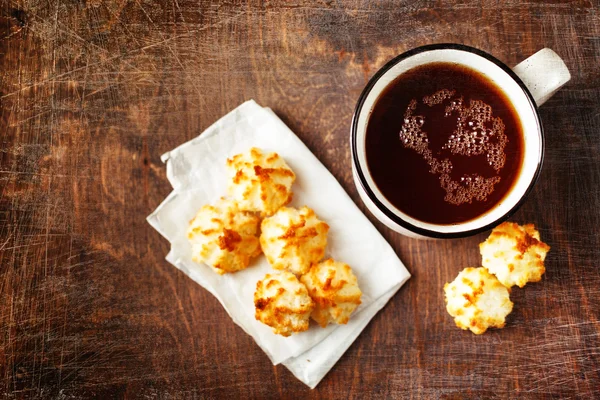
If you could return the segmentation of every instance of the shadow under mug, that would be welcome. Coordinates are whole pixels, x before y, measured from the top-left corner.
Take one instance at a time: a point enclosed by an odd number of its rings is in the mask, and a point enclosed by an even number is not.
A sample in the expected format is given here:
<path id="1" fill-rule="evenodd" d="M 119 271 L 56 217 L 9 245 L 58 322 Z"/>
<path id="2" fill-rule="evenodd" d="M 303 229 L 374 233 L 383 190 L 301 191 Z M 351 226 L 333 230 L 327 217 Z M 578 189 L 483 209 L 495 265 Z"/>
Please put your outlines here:
<path id="1" fill-rule="evenodd" d="M 544 151 L 544 134 L 537 107 L 541 105 L 570 80 L 570 74 L 562 59 L 550 49 L 542 49 L 512 69 L 494 57 L 480 50 L 460 44 L 435 44 L 416 48 L 399 55 L 384 66 L 372 77 L 359 97 L 351 125 L 351 145 L 353 177 L 362 201 L 376 218 L 393 230 L 407 236 L 426 239 L 466 237 L 492 228 L 509 217 L 519 208 L 534 185 L 541 170 Z M 503 200 L 490 210 L 474 219 L 457 224 L 439 225 L 420 221 L 406 214 L 389 202 L 379 190 L 369 172 L 366 158 L 365 141 L 367 126 L 372 110 L 380 94 L 400 75 L 418 66 L 436 62 L 447 62 L 461 65 L 477 71 L 494 83 L 502 90 L 513 106 L 520 120 L 524 137 L 524 154 L 520 172 L 514 184 Z"/>

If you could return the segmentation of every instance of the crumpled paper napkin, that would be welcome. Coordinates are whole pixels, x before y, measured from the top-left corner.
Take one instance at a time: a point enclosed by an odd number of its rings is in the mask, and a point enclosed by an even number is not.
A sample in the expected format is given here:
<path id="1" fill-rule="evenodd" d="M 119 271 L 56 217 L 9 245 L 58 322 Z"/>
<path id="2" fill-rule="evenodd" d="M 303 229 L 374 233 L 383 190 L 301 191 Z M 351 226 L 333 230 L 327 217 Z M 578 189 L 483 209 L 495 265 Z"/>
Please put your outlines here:
<path id="1" fill-rule="evenodd" d="M 302 142 L 270 109 L 261 107 L 252 100 L 244 103 L 216 122 L 199 136 L 163 155 L 161 159 L 166 162 L 168 179 L 174 190 L 146 220 L 172 244 L 166 259 L 216 297 L 236 324 L 252 337 L 275 365 L 282 363 L 299 379 L 313 389 L 352 343 L 372 318 L 387 302 L 410 276 L 407 270 L 389 245 L 348 196 L 338 182 Z M 200 207 L 226 195 L 225 163 L 227 158 L 252 147 L 276 152 L 283 157 L 296 174 L 297 179 L 292 188 L 294 195 L 290 206 L 299 207 L 306 205 L 313 209 L 318 217 L 330 226 L 326 256 L 349 264 L 353 270 L 363 293 L 362 303 L 352 316 L 347 325 L 329 325 L 325 330 L 312 321 L 309 330 L 286 338 L 272 333 L 271 328 L 255 320 L 253 298 L 257 281 L 272 269 L 262 254 L 246 269 L 233 274 L 218 275 L 205 265 L 191 261 L 191 247 L 185 235 L 189 223 Z"/>

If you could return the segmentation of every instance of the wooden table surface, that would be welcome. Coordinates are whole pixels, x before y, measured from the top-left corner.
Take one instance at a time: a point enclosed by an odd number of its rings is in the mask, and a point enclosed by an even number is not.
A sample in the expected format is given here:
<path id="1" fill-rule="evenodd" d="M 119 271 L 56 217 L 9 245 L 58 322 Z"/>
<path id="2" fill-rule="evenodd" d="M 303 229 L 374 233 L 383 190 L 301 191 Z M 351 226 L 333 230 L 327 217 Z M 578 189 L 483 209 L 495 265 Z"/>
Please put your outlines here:
<path id="1" fill-rule="evenodd" d="M 0 392 L 4 398 L 328 398 L 588 398 L 600 395 L 600 166 L 600 7 L 597 1 L 415 1 L 227 1 L 215 4 L 205 0 L 1 0 L 0 21 L 0 144 Z M 273 109 L 329 169 L 393 247 L 414 276 L 378 314 L 315 390 L 308 389 L 283 366 L 272 366 L 264 353 L 231 319 L 211 295 L 164 260 L 170 246 L 144 219 L 170 191 L 160 154 L 196 136 L 223 115 L 249 98 Z M 411 48 L 435 42 L 457 42 L 479 47 L 511 65 L 547 46 L 562 56 L 572 72 L 572 81 L 540 109 L 548 140 L 543 171 L 533 192 L 512 221 L 535 223 L 551 247 L 543 281 L 511 292 L 515 307 L 505 328 L 478 336 L 457 329 L 445 310 L 442 288 L 461 268 L 480 264 L 477 245 L 488 233 L 463 240 L 419 241 L 397 235 L 372 218 L 360 201 L 352 181 L 348 135 L 353 107 L 368 78 L 391 57 Z"/>

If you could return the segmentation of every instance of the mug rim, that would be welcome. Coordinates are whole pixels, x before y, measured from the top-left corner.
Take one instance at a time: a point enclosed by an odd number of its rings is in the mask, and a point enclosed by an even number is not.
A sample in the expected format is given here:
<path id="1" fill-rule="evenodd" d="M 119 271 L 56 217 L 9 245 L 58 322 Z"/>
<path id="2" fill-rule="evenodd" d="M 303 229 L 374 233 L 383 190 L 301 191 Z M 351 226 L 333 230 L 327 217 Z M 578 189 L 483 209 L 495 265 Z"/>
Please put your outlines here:
<path id="1" fill-rule="evenodd" d="M 544 158 L 545 148 L 545 139 L 544 130 L 539 113 L 538 107 L 532 95 L 521 79 L 505 64 L 490 54 L 476 48 L 462 44 L 450 43 L 439 43 L 416 47 L 393 58 L 377 71 L 369 81 L 361 93 L 357 102 L 351 124 L 351 142 L 352 162 L 355 166 L 359 184 L 367 196 L 381 212 L 393 222 L 407 230 L 420 235 L 433 238 L 459 238 L 471 236 L 488 230 L 511 217 L 522 205 L 534 187 L 539 177 Z M 527 188 L 521 197 L 511 209 L 491 222 L 479 228 L 456 232 L 441 232 L 416 226 L 400 217 L 381 202 L 369 186 L 359 162 L 357 147 L 357 127 L 361 112 L 366 99 L 375 85 L 383 75 L 396 65 L 405 59 L 420 53 L 443 49 L 448 49 L 469 52 L 491 61 L 513 79 L 523 91 L 531 106 L 538 130 L 540 139 L 540 149 L 535 172 Z M 428 223 L 423 222 L 428 225 L 436 225 Z"/>

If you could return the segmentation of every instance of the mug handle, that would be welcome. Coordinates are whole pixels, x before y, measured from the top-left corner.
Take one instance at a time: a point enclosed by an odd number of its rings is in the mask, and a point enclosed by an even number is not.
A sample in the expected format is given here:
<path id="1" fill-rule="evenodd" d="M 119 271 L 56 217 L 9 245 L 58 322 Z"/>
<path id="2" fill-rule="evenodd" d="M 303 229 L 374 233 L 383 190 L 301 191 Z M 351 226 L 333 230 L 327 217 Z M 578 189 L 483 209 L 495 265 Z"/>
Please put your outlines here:
<path id="1" fill-rule="evenodd" d="M 538 107 L 543 104 L 571 79 L 569 71 L 563 60 L 552 50 L 548 48 L 544 48 L 523 61 L 512 69 L 524 83 L 531 93 Z"/>

